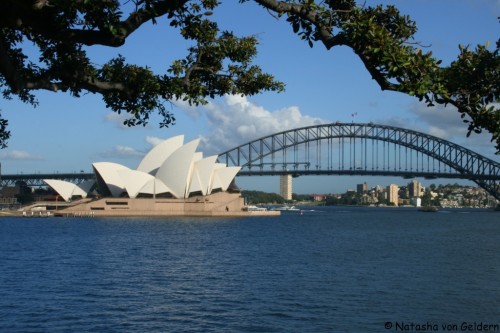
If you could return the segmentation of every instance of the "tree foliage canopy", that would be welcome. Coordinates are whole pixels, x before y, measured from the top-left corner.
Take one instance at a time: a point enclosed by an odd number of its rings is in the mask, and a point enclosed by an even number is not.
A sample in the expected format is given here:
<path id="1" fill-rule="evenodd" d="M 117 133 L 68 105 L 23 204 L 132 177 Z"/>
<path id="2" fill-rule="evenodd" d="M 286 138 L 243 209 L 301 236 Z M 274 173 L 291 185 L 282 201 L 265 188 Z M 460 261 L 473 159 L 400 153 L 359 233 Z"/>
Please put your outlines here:
<path id="1" fill-rule="evenodd" d="M 33 91 L 40 90 L 68 92 L 77 97 L 86 92 L 101 94 L 106 106 L 117 113 L 125 112 L 130 116 L 124 123 L 130 126 L 146 124 L 152 112 L 157 112 L 163 117 L 160 126 L 167 126 L 175 122 L 174 115 L 165 107 L 165 103 L 179 98 L 192 104 L 204 103 L 206 98 L 228 94 L 242 94 L 251 95 L 265 90 L 280 91 L 284 85 L 251 63 L 257 51 L 257 39 L 253 37 L 238 37 L 227 31 L 220 31 L 216 22 L 210 20 L 211 11 L 218 5 L 217 0 L 167 0 L 163 1 L 135 0 L 128 2 L 127 13 L 125 13 L 125 5 L 115 0 L 5 0 L 0 15 L 0 88 L 5 99 L 15 95 L 25 103 L 38 104 Z M 95 46 L 121 47 L 129 36 L 147 22 L 154 22 L 161 17 L 167 18 L 171 29 L 176 29 L 183 38 L 191 42 L 184 59 L 174 60 L 166 74 L 157 74 L 148 68 L 128 63 L 123 56 L 119 56 L 100 66 L 92 62 L 87 53 L 88 49 Z M 10 134 L 7 128 L 7 120 L 0 118 L 0 146 L 4 147 Z M 39 54 L 27 53 L 25 49 L 30 42 Z"/>
<path id="2" fill-rule="evenodd" d="M 424 52 L 413 39 L 418 27 L 409 16 L 402 15 L 395 6 L 380 7 L 358 6 L 355 0 L 327 0 L 323 1 L 305 0 L 240 0 L 240 2 L 254 1 L 274 13 L 278 17 L 285 17 L 295 33 L 312 47 L 316 43 L 322 43 L 327 50 L 337 46 L 346 46 L 352 49 L 362 62 L 372 77 L 382 89 L 404 93 L 416 97 L 430 106 L 438 104 L 455 106 L 468 127 L 468 136 L 473 132 L 479 133 L 484 129 L 491 133 L 492 139 L 496 144 L 497 154 L 500 153 L 500 114 L 498 106 L 493 105 L 500 101 L 500 38 L 496 43 L 496 48 L 491 52 L 487 46 L 479 45 L 473 50 L 466 46 L 460 46 L 457 59 L 448 66 L 442 66 L 440 60 L 433 57 L 432 52 Z"/>
<path id="3" fill-rule="evenodd" d="M 68 92 L 77 97 L 84 92 L 101 94 L 107 107 L 118 113 L 125 112 L 130 116 L 125 123 L 130 126 L 146 124 L 152 111 L 162 115 L 161 127 L 175 123 L 174 115 L 165 107 L 165 102 L 180 99 L 196 104 L 205 102 L 206 98 L 237 93 L 250 95 L 265 91 L 281 91 L 285 86 L 251 63 L 257 51 L 257 39 L 253 37 L 238 37 L 227 31 L 220 31 L 216 22 L 209 18 L 218 5 L 217 0 L 132 0 L 124 4 L 117 0 L 5 0 L 0 13 L 0 88 L 5 99 L 16 95 L 22 101 L 36 105 L 35 91 L 43 90 Z M 442 66 L 441 61 L 415 43 L 416 24 L 408 16 L 402 15 L 395 6 L 371 6 L 358 5 L 355 0 L 240 0 L 240 2 L 254 1 L 278 18 L 284 17 L 295 33 L 312 47 L 316 43 L 322 43 L 327 50 L 337 46 L 346 46 L 352 49 L 381 88 L 414 96 L 430 106 L 438 104 L 455 106 L 468 126 L 469 133 L 488 130 L 500 153 L 500 111 L 495 105 L 500 98 L 500 38 L 493 50 L 481 45 L 473 49 L 461 46 L 457 59 L 448 66 Z M 191 43 L 186 56 L 173 62 L 166 73 L 158 74 L 148 68 L 128 63 L 124 57 L 119 56 L 102 65 L 94 64 L 87 54 L 87 49 L 98 45 L 116 47 L 123 45 L 129 36 L 147 22 L 155 22 L 161 17 L 167 19 L 171 27 Z M 7 121 L 0 116 L 0 146 L 4 147 L 10 135 Z M 39 54 L 26 53 L 25 46 L 32 43 Z"/>

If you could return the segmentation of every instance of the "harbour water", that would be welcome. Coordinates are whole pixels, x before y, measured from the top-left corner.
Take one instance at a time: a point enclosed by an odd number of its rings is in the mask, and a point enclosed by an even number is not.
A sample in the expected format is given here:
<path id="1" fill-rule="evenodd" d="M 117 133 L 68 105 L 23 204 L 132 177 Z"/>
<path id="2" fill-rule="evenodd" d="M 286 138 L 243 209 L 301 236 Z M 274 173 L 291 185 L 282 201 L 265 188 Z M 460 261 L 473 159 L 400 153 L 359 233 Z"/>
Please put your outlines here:
<path id="1" fill-rule="evenodd" d="M 489 210 L 453 210 L 425 213 L 412 209 L 319 207 L 298 212 L 285 212 L 279 217 L 237 218 L 107 218 L 0 218 L 0 332 L 418 332 L 483 332 L 487 324 L 490 332 L 500 332 L 500 213 Z"/>

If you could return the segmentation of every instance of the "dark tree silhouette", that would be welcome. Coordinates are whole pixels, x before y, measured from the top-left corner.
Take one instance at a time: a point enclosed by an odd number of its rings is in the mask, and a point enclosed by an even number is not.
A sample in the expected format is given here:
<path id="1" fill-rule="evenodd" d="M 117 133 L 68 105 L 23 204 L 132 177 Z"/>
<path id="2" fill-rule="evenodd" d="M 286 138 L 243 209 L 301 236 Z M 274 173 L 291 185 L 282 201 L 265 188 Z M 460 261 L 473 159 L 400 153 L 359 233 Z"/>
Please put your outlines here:
<path id="1" fill-rule="evenodd" d="M 127 126 L 146 125 L 151 113 L 157 112 L 162 118 L 159 126 L 167 126 L 176 122 L 174 116 L 164 104 L 180 98 L 193 104 L 204 103 L 206 99 L 227 94 L 241 94 L 252 95 L 264 91 L 281 91 L 285 86 L 251 62 L 257 51 L 257 39 L 253 37 L 238 37 L 227 31 L 220 31 L 216 22 L 209 18 L 218 5 L 217 0 L 132 0 L 125 2 L 114 0 L 4 0 L 0 13 L 0 86 L 4 98 L 18 97 L 22 101 L 36 105 L 35 91 L 40 90 L 68 92 L 76 97 L 85 92 L 100 94 L 108 108 L 118 113 L 128 113 Z M 474 48 L 461 47 L 457 59 L 448 66 L 442 66 L 441 61 L 415 43 L 413 37 L 417 28 L 415 23 L 393 6 L 360 6 L 353 0 L 240 0 L 240 2 L 254 1 L 277 17 L 285 17 L 295 33 L 312 47 L 316 43 L 322 43 L 327 50 L 337 46 L 346 46 L 352 49 L 381 88 L 414 96 L 430 105 L 441 104 L 455 106 L 468 126 L 468 134 L 488 130 L 500 153 L 500 111 L 494 104 L 499 101 L 500 73 L 500 39 L 492 52 L 486 44 Z M 184 58 L 173 62 L 166 73 L 155 73 L 148 68 L 128 63 L 122 55 L 112 59 L 103 65 L 96 65 L 86 51 L 95 46 L 121 47 L 128 37 L 147 22 L 156 23 L 159 18 L 166 18 L 170 27 L 191 43 Z M 7 120 L 0 117 L 0 147 L 4 147 L 10 136 Z"/>
<path id="2" fill-rule="evenodd" d="M 277 17 L 285 17 L 295 33 L 312 47 L 316 43 L 321 43 L 328 50 L 338 46 L 345 46 L 351 48 L 361 61 L 382 90 L 396 91 L 416 97 L 430 106 L 438 104 L 455 106 L 468 127 L 468 136 L 473 132 L 480 133 L 483 129 L 488 131 L 496 145 L 497 155 L 500 151 L 500 109 L 495 105 L 500 99 L 500 38 L 496 44 L 496 48 L 491 52 L 486 45 L 479 45 L 473 50 L 469 47 L 459 46 L 460 52 L 456 60 L 446 67 L 441 65 L 441 61 L 432 56 L 432 52 L 424 52 L 422 47 L 416 43 L 413 37 L 417 30 L 416 24 L 408 16 L 402 15 L 395 6 L 359 6 L 355 0 L 328 0 L 324 1 L 302 0 L 240 0 L 240 2 L 255 1 Z"/>

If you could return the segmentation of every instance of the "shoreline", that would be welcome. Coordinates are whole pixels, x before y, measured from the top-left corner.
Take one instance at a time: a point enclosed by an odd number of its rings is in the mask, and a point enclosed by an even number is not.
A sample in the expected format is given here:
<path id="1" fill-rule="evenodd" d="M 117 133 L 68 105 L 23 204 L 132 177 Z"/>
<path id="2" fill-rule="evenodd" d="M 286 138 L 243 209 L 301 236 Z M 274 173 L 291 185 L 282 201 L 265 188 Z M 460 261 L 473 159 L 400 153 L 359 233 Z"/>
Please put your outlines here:
<path id="1" fill-rule="evenodd" d="M 93 218 L 94 217 L 100 218 L 101 217 L 176 217 L 252 217 L 277 216 L 281 215 L 279 211 L 252 211 L 230 212 L 216 212 L 209 214 L 205 212 L 201 213 L 189 212 L 176 212 L 170 213 L 160 212 L 156 213 L 148 212 L 115 212 L 79 211 L 69 212 L 62 210 L 53 211 L 47 210 L 49 211 L 42 211 L 24 214 L 22 211 L 4 211 L 0 212 L 0 217 L 25 218 L 46 218 L 89 217 Z"/>
<path id="2" fill-rule="evenodd" d="M 185 199 L 165 198 L 114 198 L 82 199 L 68 203 L 38 202 L 9 213 L 3 210 L 1 216 L 24 217 L 168 217 L 172 216 L 209 217 L 240 217 L 279 216 L 280 212 L 268 210 L 256 211 L 246 209 L 243 198 L 237 193 L 220 192 L 206 196 L 197 196 Z"/>

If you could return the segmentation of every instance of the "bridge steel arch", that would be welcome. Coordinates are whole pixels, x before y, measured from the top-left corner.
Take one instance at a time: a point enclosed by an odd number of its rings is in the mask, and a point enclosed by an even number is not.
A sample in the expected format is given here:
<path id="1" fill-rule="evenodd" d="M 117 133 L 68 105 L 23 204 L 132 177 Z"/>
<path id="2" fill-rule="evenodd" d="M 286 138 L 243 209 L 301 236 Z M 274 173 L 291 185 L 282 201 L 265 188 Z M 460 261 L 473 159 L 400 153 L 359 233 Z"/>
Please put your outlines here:
<path id="1" fill-rule="evenodd" d="M 266 136 L 236 147 L 219 155 L 219 162 L 232 166 L 241 166 L 242 168 L 238 175 L 276 175 L 291 174 L 295 176 L 328 174 L 333 175 L 370 175 L 401 176 L 405 178 L 421 177 L 430 178 L 456 178 L 472 180 L 500 201 L 500 164 L 468 149 L 443 139 L 413 130 L 370 123 L 341 123 L 337 122 L 294 129 Z"/>

